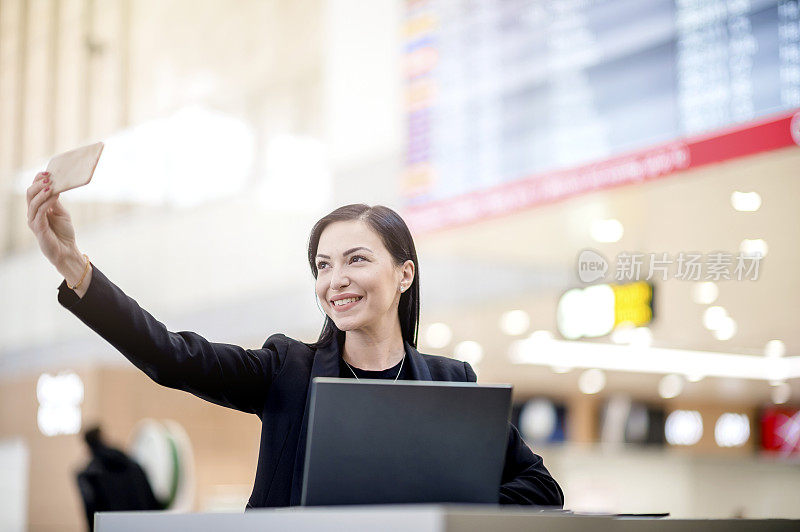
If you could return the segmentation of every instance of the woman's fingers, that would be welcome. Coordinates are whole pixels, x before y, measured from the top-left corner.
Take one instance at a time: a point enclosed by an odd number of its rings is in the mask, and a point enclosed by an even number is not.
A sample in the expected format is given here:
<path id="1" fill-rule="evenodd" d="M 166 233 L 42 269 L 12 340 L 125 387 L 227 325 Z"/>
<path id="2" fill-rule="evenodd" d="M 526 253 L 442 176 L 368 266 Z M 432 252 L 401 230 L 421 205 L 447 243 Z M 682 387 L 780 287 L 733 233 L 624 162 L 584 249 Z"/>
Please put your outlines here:
<path id="1" fill-rule="evenodd" d="M 31 197 L 28 202 L 28 208 L 27 217 L 28 225 L 32 227 L 33 221 L 37 213 L 39 206 L 45 198 L 40 185 L 35 185 L 31 187 L 36 189 Z"/>
<path id="2" fill-rule="evenodd" d="M 49 207 L 57 200 L 57 196 L 51 196 L 44 201 L 38 209 L 34 218 L 32 226 L 34 230 L 47 228 L 48 223 L 47 218 L 46 218 Z"/>
<path id="3" fill-rule="evenodd" d="M 40 189 L 45 188 L 47 183 L 44 182 L 45 177 L 49 177 L 49 174 L 45 172 L 38 172 L 31 186 L 27 190 L 27 202 L 29 203 Z"/>
<path id="4" fill-rule="evenodd" d="M 26 193 L 28 206 L 28 211 L 27 216 L 29 225 L 35 216 L 37 204 L 39 203 L 33 204 L 37 196 L 43 189 L 47 188 L 48 183 L 44 182 L 46 175 L 40 172 L 36 177 L 33 184 L 28 188 Z"/>
<path id="5" fill-rule="evenodd" d="M 47 199 L 53 197 L 50 191 L 44 192 L 46 190 L 42 189 L 35 194 L 33 198 L 29 203 L 28 214 L 27 213 L 29 227 L 31 225 L 41 209 L 41 207 Z"/>

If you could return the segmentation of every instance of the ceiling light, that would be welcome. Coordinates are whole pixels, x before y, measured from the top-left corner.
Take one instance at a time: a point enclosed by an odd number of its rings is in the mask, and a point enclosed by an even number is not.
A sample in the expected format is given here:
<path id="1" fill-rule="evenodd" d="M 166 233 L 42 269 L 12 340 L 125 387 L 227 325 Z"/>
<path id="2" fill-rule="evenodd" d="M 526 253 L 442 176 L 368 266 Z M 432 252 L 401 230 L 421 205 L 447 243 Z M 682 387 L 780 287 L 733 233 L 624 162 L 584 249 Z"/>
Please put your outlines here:
<path id="1" fill-rule="evenodd" d="M 557 325 L 560 333 L 567 339 L 576 339 L 582 337 L 598 337 L 610 333 L 614 326 L 615 318 L 615 297 L 613 288 L 606 284 L 599 284 L 580 289 L 571 289 L 564 293 L 559 300 L 557 308 Z"/>
<path id="2" fill-rule="evenodd" d="M 471 365 L 476 365 L 483 359 L 483 351 L 482 347 L 478 342 L 467 340 L 459 343 L 455 346 L 454 351 L 455 358 L 468 362 Z"/>
<path id="3" fill-rule="evenodd" d="M 550 331 L 546 330 L 536 330 L 528 337 L 528 341 L 538 342 L 542 342 L 542 343 L 550 341 L 554 339 L 553 335 Z"/>
<path id="4" fill-rule="evenodd" d="M 636 348 L 646 348 L 652 345 L 653 338 L 651 330 L 647 327 L 634 327 L 631 322 L 622 322 L 615 327 L 610 337 L 612 342 L 616 344 L 629 345 Z"/>
<path id="5" fill-rule="evenodd" d="M 530 326 L 530 318 L 527 312 L 520 310 L 513 310 L 504 313 L 501 317 L 500 322 L 500 329 L 506 334 L 513 336 L 520 335 L 527 331 Z"/>
<path id="6" fill-rule="evenodd" d="M 753 257 L 765 257 L 768 251 L 768 247 L 766 241 L 762 239 L 744 239 L 740 244 L 739 250 L 744 256 Z"/>
<path id="7" fill-rule="evenodd" d="M 660 396 L 665 399 L 670 399 L 678 396 L 683 391 L 684 383 L 683 379 L 680 375 L 674 374 L 664 375 L 660 381 L 658 387 L 658 391 Z"/>
<path id="8" fill-rule="evenodd" d="M 752 212 L 757 211 L 760 207 L 762 202 L 761 197 L 757 192 L 746 192 L 734 191 L 731 195 L 731 204 L 735 210 L 743 212 Z"/>
<path id="9" fill-rule="evenodd" d="M 701 414 L 697 411 L 677 410 L 669 414 L 665 423 L 665 436 L 669 444 L 674 445 L 690 446 L 695 444 L 701 439 L 703 432 L 703 426 Z"/>
<path id="10" fill-rule="evenodd" d="M 526 339 L 513 341 L 509 347 L 508 356 L 513 363 L 537 365 L 547 367 L 595 368 L 611 371 L 658 374 L 695 374 L 712 377 L 769 381 L 800 378 L 800 356 L 790 356 L 767 358 L 761 355 L 650 347 L 644 356 L 641 350 L 632 349 L 628 346 L 580 341 L 548 340 L 546 344 L 535 340 Z"/>
<path id="11" fill-rule="evenodd" d="M 452 332 L 449 326 L 444 323 L 438 322 L 432 324 L 427 327 L 425 335 L 426 342 L 430 347 L 439 349 L 448 345 L 452 338 Z"/>
<path id="12" fill-rule="evenodd" d="M 723 447 L 739 447 L 745 444 L 749 438 L 750 434 L 750 421 L 747 415 L 734 413 L 724 413 L 718 419 L 715 425 L 715 440 L 718 446 Z"/>
<path id="13" fill-rule="evenodd" d="M 593 239 L 598 242 L 605 243 L 609 243 L 618 242 L 622 237 L 624 233 L 624 229 L 621 223 L 615 219 L 608 219 L 604 220 L 596 220 L 592 222 L 590 232 Z"/>
<path id="14" fill-rule="evenodd" d="M 786 348 L 784 342 L 780 340 L 774 339 L 767 342 L 764 349 L 764 355 L 767 357 L 782 357 L 786 352 Z"/>
<path id="15" fill-rule="evenodd" d="M 713 331 L 718 329 L 722 324 L 724 320 L 728 315 L 726 309 L 720 306 L 711 306 L 705 310 L 703 317 L 703 323 L 706 328 Z"/>
<path id="16" fill-rule="evenodd" d="M 81 378 L 71 370 L 54 375 L 46 373 L 41 374 L 37 380 L 36 387 L 36 394 L 39 404 L 37 414 L 37 425 L 41 433 L 47 436 L 53 436 L 61 434 L 75 434 L 79 432 L 81 427 L 81 404 L 84 399 L 84 384 Z"/>
<path id="17" fill-rule="evenodd" d="M 631 321 L 623 321 L 616 326 L 610 336 L 612 342 L 616 344 L 628 344 L 631 342 L 632 332 L 634 331 L 635 327 Z"/>
<path id="18" fill-rule="evenodd" d="M 526 402 L 520 411 L 519 420 L 519 428 L 525 438 L 533 442 L 547 441 L 557 427 L 557 414 L 555 406 L 551 401 L 544 399 L 537 399 Z"/>
<path id="19" fill-rule="evenodd" d="M 723 307 L 717 305 L 707 308 L 703 314 L 703 326 L 710 331 L 716 331 L 721 326 L 723 321 L 728 317 L 728 311 Z"/>
<path id="20" fill-rule="evenodd" d="M 593 368 L 585 371 L 580 375 L 578 384 L 581 392 L 589 395 L 598 393 L 605 387 L 606 381 L 605 373 L 599 369 Z"/>
<path id="21" fill-rule="evenodd" d="M 717 299 L 719 292 L 718 286 L 713 282 L 698 282 L 693 285 L 692 290 L 692 298 L 694 302 L 701 304 L 711 304 Z"/>
<path id="22" fill-rule="evenodd" d="M 713 331 L 714 336 L 719 340 L 724 341 L 731 339 L 735 335 L 737 331 L 737 325 L 735 321 L 730 316 L 726 316 L 722 318 L 722 319 L 717 329 Z"/>
<path id="23" fill-rule="evenodd" d="M 550 331 L 544 330 L 537 330 L 532 333 L 523 341 L 516 341 L 512 342 L 508 349 L 508 356 L 512 363 L 524 363 L 525 355 L 523 347 L 527 349 L 546 350 L 548 346 L 554 339 L 553 335 Z M 557 363 L 553 365 L 560 367 Z"/>
<path id="24" fill-rule="evenodd" d="M 652 331 L 647 327 L 636 327 L 631 333 L 630 344 L 632 347 L 639 348 L 647 348 L 651 346 L 653 341 Z"/>

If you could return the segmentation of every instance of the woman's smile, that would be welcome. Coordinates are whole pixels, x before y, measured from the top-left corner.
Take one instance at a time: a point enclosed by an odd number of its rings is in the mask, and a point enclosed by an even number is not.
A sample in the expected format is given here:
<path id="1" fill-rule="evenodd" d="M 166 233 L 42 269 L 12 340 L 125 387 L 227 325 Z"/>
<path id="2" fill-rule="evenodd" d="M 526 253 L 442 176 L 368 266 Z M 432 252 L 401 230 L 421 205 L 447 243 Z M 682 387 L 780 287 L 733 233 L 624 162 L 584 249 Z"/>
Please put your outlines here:
<path id="1" fill-rule="evenodd" d="M 338 312 L 343 312 L 355 306 L 359 302 L 363 299 L 363 296 L 359 296 L 352 294 L 342 294 L 331 299 L 331 303 L 334 310 Z"/>

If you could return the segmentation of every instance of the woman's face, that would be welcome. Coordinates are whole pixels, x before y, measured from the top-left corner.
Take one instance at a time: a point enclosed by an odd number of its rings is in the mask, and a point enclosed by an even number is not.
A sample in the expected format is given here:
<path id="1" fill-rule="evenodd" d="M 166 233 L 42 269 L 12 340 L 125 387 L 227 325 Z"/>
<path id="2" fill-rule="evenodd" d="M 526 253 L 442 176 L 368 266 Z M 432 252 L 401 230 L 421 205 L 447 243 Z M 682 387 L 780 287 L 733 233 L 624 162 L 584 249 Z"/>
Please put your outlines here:
<path id="1" fill-rule="evenodd" d="M 385 247 L 379 235 L 365 223 L 359 220 L 330 223 L 322 232 L 317 250 L 316 261 L 318 272 L 316 283 L 316 293 L 325 312 L 334 322 L 339 329 L 345 331 L 360 329 L 378 332 L 387 327 L 392 327 L 397 320 L 397 309 L 401 293 L 399 289 L 401 285 L 407 289 L 413 280 L 414 262 L 408 259 L 403 265 L 396 265 L 393 258 Z"/>

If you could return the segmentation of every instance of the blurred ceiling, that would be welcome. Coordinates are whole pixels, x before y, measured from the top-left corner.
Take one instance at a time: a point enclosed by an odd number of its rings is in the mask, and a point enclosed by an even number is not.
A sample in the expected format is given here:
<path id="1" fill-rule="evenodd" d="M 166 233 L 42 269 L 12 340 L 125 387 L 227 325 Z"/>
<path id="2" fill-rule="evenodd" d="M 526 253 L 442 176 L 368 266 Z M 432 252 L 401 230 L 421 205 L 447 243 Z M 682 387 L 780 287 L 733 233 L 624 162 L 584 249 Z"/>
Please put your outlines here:
<path id="1" fill-rule="evenodd" d="M 511 364 L 507 354 L 512 341 L 538 329 L 550 330 L 557 336 L 556 309 L 559 296 L 569 288 L 582 286 L 575 272 L 578 252 L 589 247 L 601 252 L 613 266 L 607 281 L 612 280 L 614 259 L 618 253 L 667 253 L 674 259 L 679 252 L 711 253 L 721 251 L 737 255 L 742 239 L 764 239 L 768 245 L 768 255 L 762 260 L 758 280 L 719 281 L 719 296 L 713 304 L 724 306 L 739 328 L 731 340 L 719 341 L 703 326 L 702 317 L 707 306 L 693 302 L 691 294 L 693 282 L 671 278 L 656 282 L 656 318 L 652 324 L 653 346 L 760 355 L 769 339 L 780 339 L 786 344 L 786 356 L 800 355 L 800 334 L 796 325 L 800 310 L 800 277 L 794 272 L 800 260 L 800 212 L 796 206 L 800 194 L 800 149 L 794 147 L 670 176 L 658 182 L 598 192 L 514 214 L 416 237 L 424 292 L 420 340 L 423 351 L 446 354 L 461 340 L 475 340 L 484 347 L 484 358 L 478 367 L 482 382 L 515 382 L 517 392 L 526 395 L 541 393 L 560 395 L 576 393 L 579 370 L 557 375 L 549 368 Z M 682 394 L 671 401 L 690 400 L 756 403 L 770 400 L 770 383 L 760 381 L 708 378 L 696 383 L 687 383 Z M 660 400 L 657 389 L 660 376 L 610 371 L 604 393 L 623 392 L 645 399 Z M 614 218 L 624 225 L 624 236 L 614 244 L 597 243 L 589 234 L 592 220 Z M 501 332 L 498 323 L 503 311 L 522 309 L 531 315 L 531 326 L 525 334 L 513 338 Z M 453 329 L 452 343 L 440 350 L 425 347 L 424 329 L 431 322 L 444 322 Z M 739 213 L 731 205 L 731 193 L 757 191 L 763 200 L 759 211 Z M 435 277 L 441 286 L 431 287 L 426 262 L 445 261 L 451 275 L 437 270 Z M 800 398 L 800 379 L 792 379 L 792 398 Z M 424 298 L 431 293 L 450 291 L 464 297 L 432 297 Z"/>

